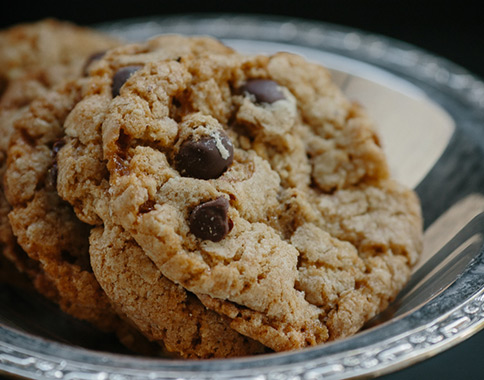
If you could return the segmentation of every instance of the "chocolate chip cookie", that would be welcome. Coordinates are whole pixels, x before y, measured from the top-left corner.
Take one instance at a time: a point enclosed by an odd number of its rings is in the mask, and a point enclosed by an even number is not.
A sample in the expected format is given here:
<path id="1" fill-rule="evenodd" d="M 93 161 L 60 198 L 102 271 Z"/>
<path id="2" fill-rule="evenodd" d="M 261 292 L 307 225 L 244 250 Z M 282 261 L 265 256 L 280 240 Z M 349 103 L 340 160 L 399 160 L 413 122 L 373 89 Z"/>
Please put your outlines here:
<path id="1" fill-rule="evenodd" d="M 228 319 L 219 315 L 212 311 L 207 311 L 196 297 L 162 276 L 157 268 L 133 239 L 118 226 L 94 227 L 90 237 L 91 245 L 90 249 L 92 268 L 102 287 L 111 299 L 135 324 L 151 340 L 162 342 L 168 352 L 174 352 L 185 358 L 221 358 L 260 353 L 267 351 L 261 344 L 239 334 L 229 327 Z"/>
<path id="2" fill-rule="evenodd" d="M 50 19 L 33 23 L 17 25 L 0 32 L 0 81 L 5 85 L 15 79 L 22 78 L 25 74 L 38 72 L 40 70 L 45 70 L 43 75 L 44 81 L 51 84 L 64 80 L 66 76 L 77 75 L 84 67 L 89 56 L 106 50 L 119 44 L 118 40 L 90 29 L 81 27 L 70 23 Z"/>
<path id="3" fill-rule="evenodd" d="M 266 351 L 264 346 L 233 331 L 225 318 L 205 309 L 197 298 L 158 274 L 154 283 L 144 276 L 139 283 L 139 271 L 147 275 L 150 271 L 148 259 L 139 261 L 129 272 L 126 266 L 123 274 L 111 272 L 125 265 L 126 253 L 136 254 L 139 247 L 123 238 L 123 233 L 112 233 L 120 229 L 111 228 L 100 234 L 101 227 L 93 231 L 91 248 L 94 272 L 110 298 L 109 300 L 93 275 L 87 252 L 90 227 L 75 216 L 70 205 L 59 197 L 57 191 L 65 195 L 77 183 L 87 187 L 90 197 L 84 201 L 95 200 L 97 214 L 89 212 L 91 224 L 100 224 L 104 215 L 99 211 L 108 194 L 104 186 L 107 171 L 102 160 L 102 151 L 94 146 L 102 148 L 100 130 L 95 128 L 103 116 L 102 109 L 108 106 L 98 92 L 97 80 L 86 77 L 71 82 L 33 102 L 27 114 L 16 122 L 17 135 L 9 150 L 9 165 L 6 176 L 7 192 L 13 207 L 10 217 L 13 229 L 22 247 L 42 263 L 46 272 L 53 277 L 57 287 L 62 288 L 69 304 L 60 303 L 69 313 L 90 321 L 102 328 L 116 327 L 116 313 L 126 316 L 150 339 L 158 342 L 171 353 L 193 358 L 240 356 Z M 181 54 L 198 54 L 211 49 L 231 53 L 230 49 L 214 41 L 201 38 L 188 39 L 170 37 L 148 42 L 141 50 L 142 59 L 178 59 Z M 140 296 L 140 292 L 149 292 L 157 297 L 144 299 Z M 126 292 L 116 286 L 122 281 L 130 285 Z M 137 45 L 120 47 L 121 51 L 141 48 Z M 80 182 L 78 176 L 87 176 L 91 180 Z M 137 299 L 138 308 L 134 310 L 130 303 Z M 92 63 L 91 70 L 96 71 L 96 63 Z M 74 191 L 69 199 L 73 199 L 78 193 Z M 18 188 L 26 188 L 22 193 L 17 192 Z M 106 235 L 115 241 L 105 241 Z M 73 202 L 77 211 L 80 203 Z M 70 171 L 71 176 L 65 177 L 66 171 Z M 155 319 L 147 321 L 146 315 Z M 96 101 L 88 97 L 93 94 Z M 104 59 L 109 61 L 110 53 Z M 116 276 L 117 282 L 111 282 Z"/>
<path id="4" fill-rule="evenodd" d="M 73 316 L 90 321 L 105 330 L 109 330 L 117 318 L 110 305 L 91 272 L 88 253 L 88 239 L 89 227 L 78 221 L 70 206 L 59 198 L 55 190 L 55 163 L 51 150 L 52 143 L 56 140 L 61 131 L 60 126 L 77 98 L 82 86 L 71 84 L 64 86 L 62 91 L 49 93 L 31 103 L 29 110 L 16 120 L 16 131 L 8 151 L 8 165 L 4 181 L 7 198 L 12 208 L 9 214 L 10 224 L 19 244 L 31 259 L 39 263 L 43 272 L 55 286 L 59 295 L 58 301 L 62 309 Z"/>
<path id="5" fill-rule="evenodd" d="M 96 296 L 96 292 L 91 285 L 89 279 L 90 275 L 77 268 L 70 249 L 65 249 L 58 258 L 50 257 L 51 249 L 38 248 L 43 244 L 42 239 L 50 239 L 54 233 L 52 229 L 42 230 L 44 226 L 52 226 L 52 219 L 56 219 L 55 197 L 44 196 L 40 203 L 48 203 L 54 201 L 45 221 L 39 221 L 43 217 L 40 211 L 29 221 L 28 212 L 17 216 L 17 232 L 19 224 L 30 230 L 21 237 L 21 245 L 17 244 L 17 237 L 13 234 L 8 217 L 11 207 L 4 195 L 3 180 L 7 162 L 7 149 L 12 136 L 16 120 L 29 116 L 29 106 L 34 100 L 47 94 L 51 89 L 69 79 L 82 76 L 93 60 L 92 56 L 119 44 L 117 40 L 88 29 L 75 26 L 69 23 L 47 20 L 36 23 L 17 26 L 5 31 L 0 32 L 0 80 L 2 84 L 0 103 L 0 168 L 2 179 L 0 195 L 0 243 L 3 256 L 15 264 L 16 269 L 26 274 L 37 291 L 61 306 L 63 310 L 77 317 L 88 320 L 108 331 L 116 331 L 119 338 L 127 346 L 138 352 L 152 355 L 156 352 L 148 341 L 111 311 L 104 311 L 99 314 L 99 310 L 106 308 L 110 309 L 109 300 L 103 304 L 89 299 Z M 74 236 L 82 232 L 73 223 L 69 223 L 70 227 L 56 231 L 60 236 L 67 231 L 74 231 Z M 87 249 L 82 260 L 84 268 L 88 266 L 88 255 Z M 14 188 L 13 192 L 17 195 L 22 193 L 23 188 Z M 83 244 L 76 252 L 77 255 L 87 245 Z M 30 167 L 30 174 L 39 169 Z M 41 187 L 43 180 L 35 177 Z M 57 239 L 45 244 L 55 244 Z M 42 116 L 35 120 L 42 122 Z M 34 244 L 29 243 L 29 239 L 33 240 Z M 24 247 L 28 249 L 28 253 L 24 251 Z M 27 138 L 28 133 L 22 137 Z"/>
<path id="6" fill-rule="evenodd" d="M 195 37 L 187 38 L 171 35 L 156 38 L 141 44 L 133 44 L 122 46 L 107 53 L 102 59 L 91 66 L 91 82 L 90 87 L 78 102 L 67 119 L 64 127 L 66 136 L 63 147 L 58 151 L 58 175 L 57 188 L 61 196 L 71 204 L 81 220 L 92 225 L 101 224 L 104 219 L 109 218 L 108 198 L 109 176 L 103 154 L 102 139 L 102 125 L 112 99 L 123 85 L 126 80 L 141 67 L 150 62 L 162 62 L 168 60 L 181 60 L 183 56 L 190 57 L 211 54 L 232 55 L 233 51 L 224 45 L 212 39 Z"/>
<path id="7" fill-rule="evenodd" d="M 145 49 L 113 51 L 91 71 L 94 84 L 66 121 L 66 134 L 73 138 L 70 149 L 63 147 L 59 152 L 59 191 L 73 206 L 81 219 L 94 224 L 104 222 L 122 227 L 140 246 L 162 275 L 197 295 L 206 306 L 230 318 L 233 328 L 275 350 L 299 348 L 352 334 L 389 302 L 403 285 L 421 249 L 421 217 L 416 195 L 389 179 L 387 164 L 372 124 L 359 106 L 349 102 L 331 82 L 327 71 L 294 55 L 282 53 L 271 56 L 243 56 L 235 53 L 186 56 L 164 61 L 145 59 Z M 93 151 L 99 159 L 86 171 L 80 162 L 90 156 L 84 153 L 75 155 L 80 146 L 82 152 Z M 96 139 L 94 131 L 102 131 L 102 149 Z M 72 155 L 77 160 L 66 165 Z"/>
<path id="8" fill-rule="evenodd" d="M 0 251 L 22 272 L 26 273 L 31 279 L 37 290 L 57 302 L 59 298 L 58 290 L 35 260 L 30 259 L 18 245 L 12 233 L 8 218 L 8 214 L 11 208 L 5 197 L 3 189 L 3 178 L 6 167 L 6 153 L 13 130 L 15 120 L 23 114 L 33 100 L 45 94 L 50 89 L 67 79 L 80 76 L 87 67 L 86 63 L 92 60 L 91 56 L 119 44 L 117 40 L 88 29 L 79 27 L 69 23 L 52 20 L 46 20 L 35 23 L 19 25 L 0 32 L 0 171 L 2 182 L 0 186 Z"/>

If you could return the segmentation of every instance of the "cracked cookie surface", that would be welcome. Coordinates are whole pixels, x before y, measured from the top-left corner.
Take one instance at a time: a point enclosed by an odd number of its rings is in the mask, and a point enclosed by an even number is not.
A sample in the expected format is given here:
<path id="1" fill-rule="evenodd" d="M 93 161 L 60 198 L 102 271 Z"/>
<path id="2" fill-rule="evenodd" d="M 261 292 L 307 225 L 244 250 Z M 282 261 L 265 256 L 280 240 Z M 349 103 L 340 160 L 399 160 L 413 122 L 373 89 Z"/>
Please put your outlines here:
<path id="1" fill-rule="evenodd" d="M 104 226 L 93 229 L 90 238 L 90 254 L 93 270 L 101 285 L 111 299 L 135 324 L 150 340 L 162 342 L 168 352 L 174 352 L 185 358 L 214 358 L 235 357 L 266 352 L 264 346 L 236 332 L 231 328 L 226 318 L 206 309 L 194 295 L 187 292 L 180 286 L 174 284 L 161 274 L 157 268 L 135 241 L 118 226 Z"/>
<path id="2" fill-rule="evenodd" d="M 81 220 L 100 225 L 101 219 L 120 226 L 133 237 L 162 275 L 197 295 L 206 306 L 229 317 L 233 328 L 275 350 L 299 348 L 352 334 L 391 300 L 406 280 L 421 248 L 421 220 L 418 201 L 414 193 L 389 179 L 387 164 L 372 125 L 359 105 L 348 102 L 331 82 L 327 71 L 296 56 L 282 53 L 270 57 L 229 54 L 183 57 L 162 62 L 144 59 L 142 47 L 132 52 L 119 50 L 100 62 L 92 72 L 94 89 L 69 116 L 73 122 L 65 124 L 67 133 L 81 148 L 95 152 L 97 168 L 88 176 L 73 165 L 65 170 L 66 180 L 76 178 L 60 192 L 73 205 Z M 130 66 L 129 73 L 118 85 L 119 68 Z M 75 127 L 85 122 L 97 133 L 85 133 Z M 74 151 L 63 148 L 59 151 L 67 159 Z M 94 192 L 86 191 L 96 182 Z M 102 147 L 97 136 L 102 131 Z M 109 192 L 108 198 L 97 195 Z"/>
<path id="3" fill-rule="evenodd" d="M 4 182 L 6 195 L 12 210 L 8 214 L 10 224 L 18 244 L 28 257 L 28 262 L 36 264 L 37 276 L 48 281 L 48 288 L 53 294 L 46 294 L 46 290 L 34 283 L 39 291 L 57 303 L 63 311 L 75 317 L 89 322 L 103 331 L 115 333 L 120 341 L 134 352 L 151 356 L 164 354 L 164 347 L 153 345 L 126 320 L 126 316 L 113 305 L 100 286 L 92 271 L 89 255 L 89 240 L 90 226 L 82 222 L 77 218 L 70 205 L 59 197 L 56 188 L 57 167 L 56 156 L 63 133 L 62 125 L 67 115 L 78 100 L 86 81 L 84 77 L 80 79 L 69 81 L 32 102 L 25 113 L 16 120 L 14 133 L 8 151 L 8 159 Z"/>
<path id="4" fill-rule="evenodd" d="M 112 96 L 112 86 L 104 93 L 95 72 L 100 68 L 93 64 L 94 75 L 87 79 L 72 108 L 60 124 L 56 142 L 51 144 L 51 153 L 55 150 L 56 180 L 56 189 L 73 207 L 80 219 L 96 227 L 91 234 L 91 259 L 93 271 L 98 281 L 115 307 L 133 323 L 150 339 L 161 343 L 168 352 L 191 358 L 205 358 L 241 356 L 263 352 L 267 349 L 261 344 L 239 334 L 231 328 L 226 318 L 206 309 L 196 297 L 170 281 L 152 267 L 149 258 L 141 255 L 141 249 L 119 227 L 110 223 L 104 228 L 104 220 L 109 214 L 106 208 L 109 198 L 106 166 L 103 160 L 100 126 Z M 143 45 L 127 45 L 108 53 L 103 60 L 118 68 L 130 67 L 122 75 L 146 61 L 156 60 L 177 59 L 182 55 L 194 55 L 215 52 L 232 55 L 232 50 L 213 40 L 204 38 L 186 38 L 171 36 L 149 41 Z M 138 58 L 117 60 L 116 56 L 131 57 L 136 51 Z M 75 83 L 80 85 L 82 80 Z"/>
<path id="5" fill-rule="evenodd" d="M 3 185 L 3 177 L 6 169 L 8 144 L 14 131 L 15 120 L 26 114 L 30 103 L 35 99 L 44 95 L 52 88 L 68 79 L 81 76 L 91 55 L 115 46 L 119 43 L 116 39 L 69 23 L 52 20 L 46 20 L 34 23 L 19 25 L 0 32 L 0 174 L 2 181 L 0 192 L 0 246 L 4 257 L 13 262 L 18 270 L 28 275 L 37 291 L 58 303 L 61 297 L 58 290 L 51 279 L 44 272 L 38 261 L 29 257 L 17 243 L 16 238 L 13 234 L 8 217 L 11 208 L 5 196 Z"/>
<path id="6" fill-rule="evenodd" d="M 10 224 L 19 244 L 31 259 L 39 263 L 43 272 L 53 283 L 59 294 L 59 304 L 64 311 L 79 318 L 87 320 L 108 331 L 117 317 L 111 310 L 108 300 L 103 294 L 90 270 L 88 251 L 88 226 L 78 221 L 70 206 L 59 197 L 55 189 L 55 158 L 51 151 L 61 132 L 60 126 L 75 102 L 81 87 L 70 83 L 60 90 L 50 92 L 32 103 L 27 112 L 16 120 L 16 134 L 12 139 L 8 152 L 8 164 L 5 176 L 5 191 L 12 209 L 9 214 Z"/>

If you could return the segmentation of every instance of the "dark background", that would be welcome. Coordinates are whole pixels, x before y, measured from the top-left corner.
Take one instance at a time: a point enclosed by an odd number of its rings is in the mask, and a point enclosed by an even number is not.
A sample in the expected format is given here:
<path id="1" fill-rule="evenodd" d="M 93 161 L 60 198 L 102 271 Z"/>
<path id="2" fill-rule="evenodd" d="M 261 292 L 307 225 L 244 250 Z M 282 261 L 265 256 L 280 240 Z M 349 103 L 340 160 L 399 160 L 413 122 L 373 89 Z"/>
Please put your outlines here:
<path id="1" fill-rule="evenodd" d="M 71 21 L 85 25 L 128 18 L 187 13 L 231 13 L 268 14 L 309 19 L 343 25 L 395 38 L 415 45 L 437 55 L 444 57 L 465 68 L 484 79 L 484 16 L 479 2 L 462 0 L 449 2 L 442 1 L 408 0 L 366 0 L 314 1 L 304 0 L 294 1 L 280 0 L 276 1 L 256 0 L 227 0 L 223 1 L 207 0 L 190 1 L 186 0 L 156 1 L 141 0 L 133 1 L 117 0 L 98 1 L 86 0 L 80 1 L 76 0 L 52 1 L 45 0 L 36 2 L 18 1 L 4 3 L 0 15 L 0 29 L 17 23 L 38 20 L 47 16 Z M 389 376 L 384 377 L 388 380 L 422 378 L 446 380 L 447 379 L 484 379 L 484 331 L 463 343 L 435 357 Z"/>
<path id="2" fill-rule="evenodd" d="M 70 20 L 85 25 L 126 18 L 185 13 L 203 13 L 226 12 L 268 14 L 319 20 L 348 26 L 393 37 L 416 45 L 429 51 L 445 57 L 484 77 L 484 16 L 478 1 L 461 0 L 449 2 L 429 0 L 348 0 L 331 1 L 323 0 L 301 0 L 297 1 L 281 0 L 272 1 L 264 0 L 135 0 L 96 0 L 32 1 L 19 0 L 3 4 L 0 14 L 0 27 L 5 27 L 16 23 L 35 20 L 46 17 L 53 17 Z"/>

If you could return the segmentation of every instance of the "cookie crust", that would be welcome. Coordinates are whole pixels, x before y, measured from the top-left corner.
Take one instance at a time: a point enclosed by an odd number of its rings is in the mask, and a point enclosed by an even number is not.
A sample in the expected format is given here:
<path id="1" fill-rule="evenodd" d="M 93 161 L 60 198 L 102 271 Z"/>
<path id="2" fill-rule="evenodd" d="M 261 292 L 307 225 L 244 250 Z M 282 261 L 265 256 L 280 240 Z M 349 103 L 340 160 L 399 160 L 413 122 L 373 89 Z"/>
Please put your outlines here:
<path id="1" fill-rule="evenodd" d="M 45 273 L 37 260 L 29 257 L 17 243 L 17 239 L 13 234 L 8 217 L 11 207 L 5 196 L 3 185 L 3 178 L 6 170 L 8 145 L 15 129 L 15 120 L 26 114 L 30 103 L 67 79 L 82 76 L 82 70 L 89 55 L 115 46 L 120 43 L 115 39 L 70 23 L 53 20 L 45 20 L 34 23 L 19 25 L 0 32 L 0 132 L 0 174 L 2 181 L 0 188 L 0 246 L 4 257 L 13 263 L 20 272 L 27 274 L 38 291 L 58 304 L 61 298 L 53 280 Z"/>
<path id="2" fill-rule="evenodd" d="M 141 254 L 141 249 L 120 227 L 111 223 L 109 217 L 108 171 L 102 154 L 101 125 L 111 98 L 111 87 L 101 87 L 97 75 L 92 74 L 73 108 L 61 124 L 62 143 L 56 155 L 57 173 L 56 189 L 73 207 L 79 218 L 89 224 L 97 226 L 91 233 L 90 253 L 92 266 L 95 276 L 116 309 L 126 316 L 151 340 L 158 342 L 169 352 L 188 358 L 207 358 L 241 356 L 265 352 L 266 348 L 261 344 L 243 336 L 231 329 L 226 318 L 206 309 L 196 297 L 170 281 L 154 269 L 150 260 Z M 110 62 L 119 53 L 133 55 L 133 50 L 140 54 L 138 58 L 115 61 L 116 68 L 136 65 L 143 61 L 177 59 L 182 55 L 201 55 L 211 51 L 232 55 L 232 50 L 213 40 L 204 38 L 184 38 L 176 36 L 168 36 L 149 41 L 144 45 L 126 45 L 106 54 L 103 61 Z M 92 67 L 95 73 L 99 68 L 100 63 Z M 120 282 L 127 286 L 119 287 Z M 144 274 L 141 278 L 138 271 Z"/>
<path id="3" fill-rule="evenodd" d="M 9 150 L 9 168 L 6 176 L 7 194 L 14 208 L 9 218 L 22 246 L 59 280 L 58 268 L 71 271 L 72 262 L 96 284 L 113 311 L 127 316 L 145 335 L 187 358 L 241 355 L 264 351 L 258 342 L 276 351 L 302 348 L 353 334 L 390 302 L 405 283 L 421 249 L 422 225 L 419 204 L 414 192 L 392 181 L 375 129 L 362 108 L 344 98 L 324 68 L 285 52 L 270 56 L 243 56 L 210 39 L 165 36 L 140 44 L 127 45 L 112 50 L 90 66 L 89 75 L 45 96 L 31 107 L 30 115 L 17 121 L 18 137 Z M 214 170 L 191 170 L 199 156 L 207 157 Z M 50 229 L 56 247 L 34 243 Z M 188 318 L 190 327 L 182 337 L 178 318 Z M 62 259 L 63 245 L 77 247 L 83 252 L 69 251 L 70 257 Z M 84 261 L 89 243 L 94 276 Z M 86 229 L 78 236 L 70 236 L 75 229 Z M 12 189 L 26 188 L 20 196 Z M 156 314 L 164 306 L 171 312 Z M 93 225 L 90 243 L 85 239 Z M 51 213 L 62 222 L 57 226 Z"/>
<path id="4" fill-rule="evenodd" d="M 276 350 L 299 348 L 352 334 L 391 300 L 407 278 L 421 246 L 421 224 L 417 198 L 410 191 L 399 187 L 390 180 L 385 159 L 372 125 L 360 107 L 347 101 L 332 83 L 326 70 L 289 54 L 281 53 L 270 57 L 256 56 L 222 55 L 159 63 L 149 62 L 129 79 L 111 102 L 102 126 L 105 157 L 110 176 L 110 218 L 130 233 L 164 275 L 200 297 L 205 305 L 231 318 L 235 329 Z M 220 130 L 229 135 L 234 145 L 234 162 L 220 177 L 207 180 L 183 176 L 173 163 L 184 141 L 216 135 Z M 223 197 L 231 204 L 226 214 L 232 229 L 221 241 L 202 240 L 194 234 L 189 223 L 191 213 L 200 205 Z M 395 209 L 382 207 L 367 214 L 367 225 L 345 226 L 344 214 L 326 215 L 318 206 L 337 198 L 346 191 L 357 194 L 369 212 L 379 198 L 392 205 L 405 204 Z M 271 104 L 258 103 L 257 98 L 238 90 L 253 77 L 277 82 L 286 97 Z M 309 236 L 326 244 L 311 249 L 301 242 L 300 236 Z M 326 288 L 316 290 L 313 278 L 326 279 Z M 108 78 L 113 75 L 112 67 L 99 67 Z M 398 226 L 406 232 L 401 240 L 393 230 Z"/>

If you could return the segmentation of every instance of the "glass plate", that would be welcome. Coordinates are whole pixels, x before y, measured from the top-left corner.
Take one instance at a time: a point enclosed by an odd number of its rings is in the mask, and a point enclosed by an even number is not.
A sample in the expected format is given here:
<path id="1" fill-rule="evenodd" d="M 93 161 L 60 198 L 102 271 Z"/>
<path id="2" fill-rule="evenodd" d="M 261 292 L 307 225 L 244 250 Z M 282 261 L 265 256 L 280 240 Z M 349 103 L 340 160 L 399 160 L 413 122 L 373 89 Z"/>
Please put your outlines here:
<path id="1" fill-rule="evenodd" d="M 129 40 L 142 40 L 161 33 L 211 35 L 246 53 L 290 51 L 327 66 L 347 96 L 365 105 L 377 123 L 394 176 L 417 191 L 421 199 L 426 226 L 424 255 L 402 297 L 383 314 L 384 319 L 375 319 L 361 332 L 350 338 L 303 350 L 236 359 L 201 361 L 143 358 L 127 355 L 112 339 L 65 315 L 36 295 L 0 284 L 0 373 L 42 379 L 255 379 L 333 379 L 375 376 L 401 368 L 436 354 L 474 334 L 484 326 L 484 195 L 484 84 L 465 70 L 445 60 L 395 40 L 333 25 L 292 19 L 230 15 L 188 16 L 121 21 L 98 26 L 103 30 Z"/>

